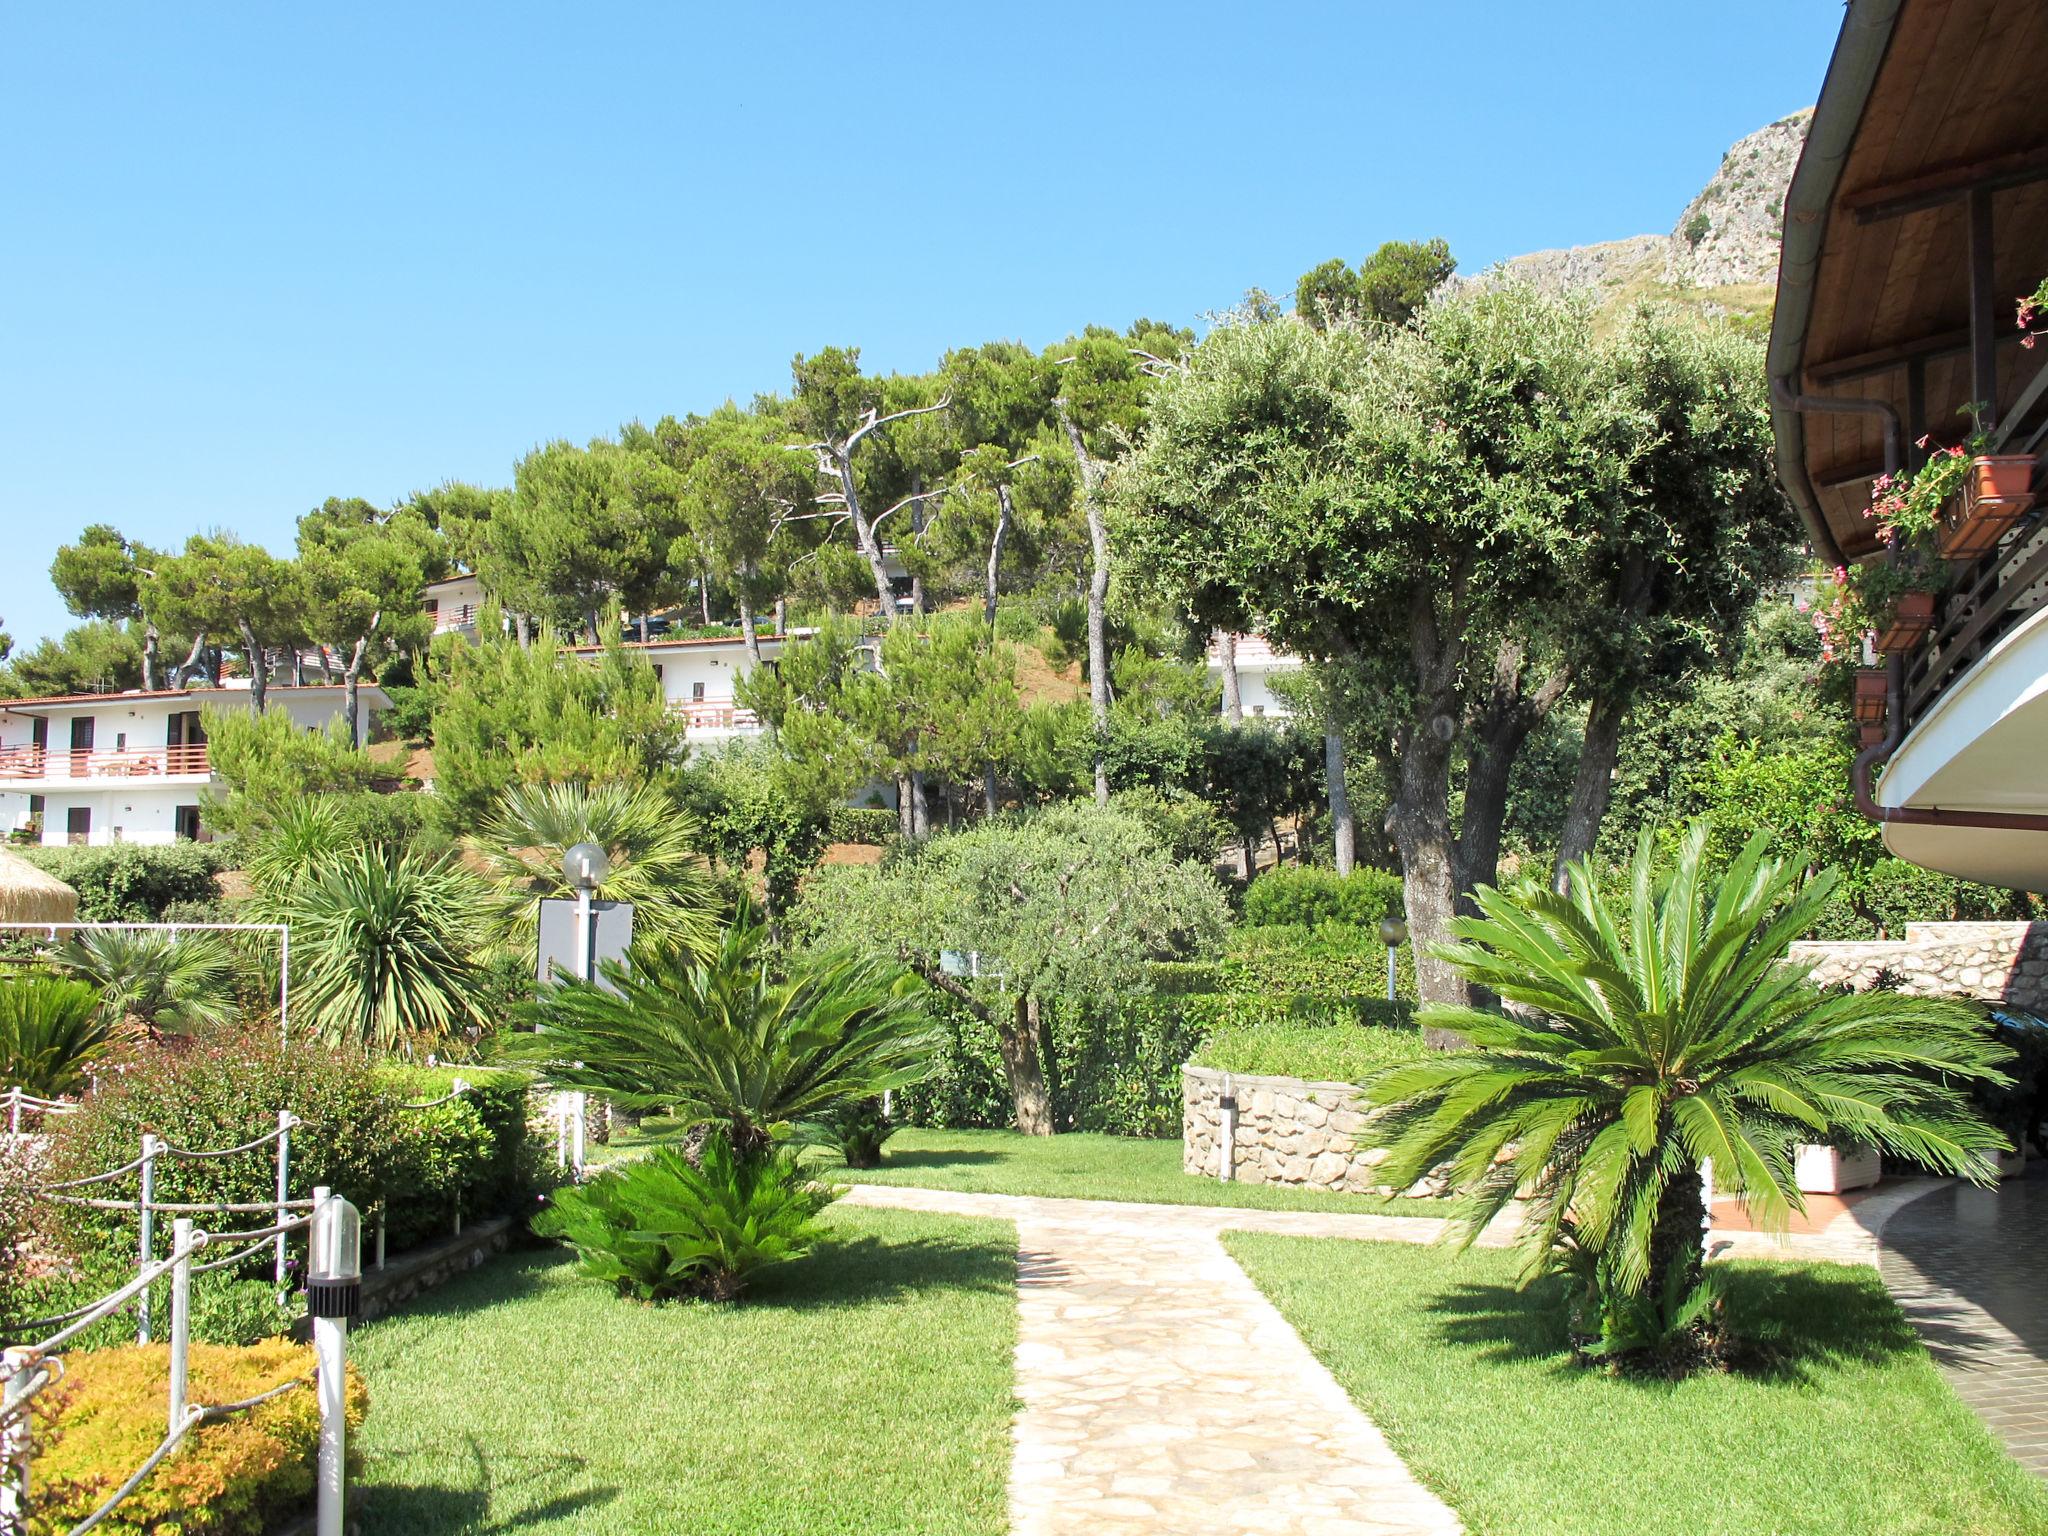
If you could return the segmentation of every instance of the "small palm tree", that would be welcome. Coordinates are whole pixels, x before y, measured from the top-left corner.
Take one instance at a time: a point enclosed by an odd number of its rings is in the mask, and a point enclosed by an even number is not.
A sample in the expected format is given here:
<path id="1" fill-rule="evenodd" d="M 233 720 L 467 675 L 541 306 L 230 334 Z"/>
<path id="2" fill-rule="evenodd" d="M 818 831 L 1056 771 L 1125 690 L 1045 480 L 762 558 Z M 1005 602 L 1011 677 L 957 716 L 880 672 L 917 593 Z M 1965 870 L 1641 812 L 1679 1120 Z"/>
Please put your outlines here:
<path id="1" fill-rule="evenodd" d="M 0 981 L 0 1086 L 18 1087 L 43 1098 L 75 1097 L 89 1085 L 92 1070 L 134 1038 L 120 1016 L 102 1008 L 100 994 L 85 982 L 43 975 L 28 975 Z"/>
<path id="2" fill-rule="evenodd" d="M 580 842 L 594 843 L 606 849 L 612 867 L 596 893 L 599 898 L 633 903 L 636 933 L 659 946 L 707 950 L 715 941 L 721 900 L 709 867 L 697 849 L 699 825 L 656 784 L 613 782 L 594 786 L 567 782 L 516 785 L 506 791 L 493 815 L 468 845 L 487 865 L 498 896 L 498 917 L 511 941 L 531 955 L 536 944 L 538 897 L 574 895 L 561 869 L 564 852 Z"/>
<path id="3" fill-rule="evenodd" d="M 543 1067 L 560 1087 L 599 1092 L 630 1109 L 672 1107 L 689 1122 L 720 1127 L 742 1160 L 765 1155 L 794 1122 L 817 1120 L 844 1106 L 927 1076 L 940 1043 L 914 978 L 883 962 L 845 954 L 793 955 L 785 978 L 772 975 L 764 950 L 766 930 L 744 907 L 711 954 L 701 957 L 678 951 L 637 951 L 631 967 L 606 964 L 601 984 L 567 981 L 545 990 L 525 1013 L 541 1032 L 506 1037 L 505 1053 Z"/>
<path id="4" fill-rule="evenodd" d="M 293 1019 L 309 1019 L 320 1036 L 331 1043 L 390 1050 L 418 1048 L 443 1043 L 484 1022 L 480 1012 L 481 975 L 472 958 L 484 936 L 487 896 L 473 875 L 447 859 L 400 850 L 362 848 L 311 864 L 290 887 L 262 903 L 266 919 L 288 924 L 292 939 Z"/>
<path id="5" fill-rule="evenodd" d="M 227 1023 L 236 1015 L 236 967 L 234 954 L 220 934 L 204 931 L 181 933 L 141 930 L 101 929 L 83 931 L 56 952 L 55 961 L 99 992 L 102 1009 L 112 1023 L 125 1021 L 150 1031 L 188 1033 L 198 1028 Z"/>
<path id="6" fill-rule="evenodd" d="M 315 795 L 288 801 L 271 822 L 256 838 L 248 860 L 248 873 L 256 890 L 273 892 L 282 891 L 304 871 L 342 856 L 360 842 L 338 802 L 332 797 Z"/>
<path id="7" fill-rule="evenodd" d="M 1699 1170 L 1711 1158 L 1714 1182 L 1770 1227 L 1802 1203 L 1792 1171 L 1796 1143 L 1868 1144 L 1980 1182 L 1995 1177 L 1988 1157 L 2004 1139 L 1973 1113 L 1957 1083 L 2005 1080 L 1998 1067 L 2008 1056 L 1970 1005 L 1888 992 L 1824 993 L 1785 954 L 1811 925 L 1837 880 L 1833 871 L 1804 883 L 1753 839 L 1710 892 L 1703 857 L 1710 829 L 1701 823 L 1686 832 L 1667 880 L 1654 878 L 1650 832 L 1637 844 L 1626 911 L 1609 914 L 1589 860 L 1572 867 L 1565 895 L 1534 884 L 1475 893 L 1482 916 L 1456 920 L 1442 956 L 1509 1004 L 1511 1012 L 1430 1007 L 1421 1022 L 1462 1035 L 1473 1048 L 1386 1070 L 1366 1086 L 1376 1106 L 1364 1139 L 1387 1152 L 1381 1170 L 1391 1187 L 1404 1187 L 1445 1164 L 1470 1201 L 1462 1225 L 1465 1242 L 1519 1195 L 1529 1202 L 1521 1239 L 1529 1277 L 1554 1265 L 1586 1277 L 1611 1345 L 1625 1347 L 1699 1316 L 1704 1214 Z"/>

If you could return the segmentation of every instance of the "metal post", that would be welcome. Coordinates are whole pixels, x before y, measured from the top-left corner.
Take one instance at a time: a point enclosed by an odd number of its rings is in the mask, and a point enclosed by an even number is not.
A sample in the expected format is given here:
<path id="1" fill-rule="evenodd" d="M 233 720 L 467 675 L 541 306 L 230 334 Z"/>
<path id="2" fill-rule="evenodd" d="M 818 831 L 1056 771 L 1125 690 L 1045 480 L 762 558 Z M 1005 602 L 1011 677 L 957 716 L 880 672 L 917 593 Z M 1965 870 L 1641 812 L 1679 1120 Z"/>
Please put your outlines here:
<path id="1" fill-rule="evenodd" d="M 571 1162 L 572 1170 L 580 1180 L 585 1167 L 587 1124 L 587 1095 L 582 1089 L 571 1094 L 571 1107 L 575 1116 L 571 1138 Z"/>
<path id="2" fill-rule="evenodd" d="M 567 1091 L 557 1091 L 553 1096 L 553 1105 L 557 1134 L 557 1169 L 566 1169 L 568 1165 L 568 1128 L 566 1103 L 568 1096 Z"/>
<path id="3" fill-rule="evenodd" d="M 138 1246 L 138 1272 L 148 1268 L 153 1260 L 153 1207 L 155 1188 L 155 1161 L 162 1142 L 153 1134 L 145 1133 L 142 1139 L 142 1162 L 140 1170 L 138 1204 L 139 1235 Z M 146 1286 L 137 1297 L 137 1342 L 146 1345 L 150 1339 L 150 1291 Z"/>
<path id="4" fill-rule="evenodd" d="M 375 1242 L 375 1268 L 381 1271 L 386 1267 L 386 1218 L 384 1205 L 380 1203 L 376 1209 Z"/>
<path id="5" fill-rule="evenodd" d="M 281 1226 L 288 1220 L 289 1132 L 296 1120 L 289 1111 L 280 1109 L 278 1113 L 278 1135 L 276 1157 L 276 1223 Z M 275 1238 L 274 1283 L 281 1292 L 286 1284 L 288 1261 L 288 1234 L 280 1231 Z"/>
<path id="6" fill-rule="evenodd" d="M 177 1217 L 173 1226 L 174 1260 L 171 1277 L 171 1303 L 168 1426 L 174 1433 L 184 1424 L 187 1408 L 192 1223 L 189 1217 Z"/>
<path id="7" fill-rule="evenodd" d="M 280 935 L 280 1037 L 282 1043 L 289 1043 L 288 1024 L 289 962 L 289 925 L 280 925 L 278 930 Z"/>
<path id="8" fill-rule="evenodd" d="M 22 1089 L 18 1086 L 9 1090 L 9 1127 L 10 1135 L 19 1136 L 20 1129 Z"/>
<path id="9" fill-rule="evenodd" d="M 1386 997 L 1389 1002 L 1396 1000 L 1396 962 L 1397 950 L 1395 946 L 1389 945 L 1386 950 Z"/>
<path id="10" fill-rule="evenodd" d="M 576 978 L 586 981 L 591 980 L 593 951 L 591 888 L 579 882 L 576 891 Z"/>
<path id="11" fill-rule="evenodd" d="M 0 1532 L 7 1536 L 20 1536 L 28 1530 L 32 1439 L 32 1417 L 30 1400 L 44 1365 L 33 1357 L 26 1346 L 8 1348 L 0 1357 Z"/>
<path id="12" fill-rule="evenodd" d="M 309 1237 L 307 1296 L 316 1361 L 316 1393 L 320 1415 L 315 1518 L 316 1536 L 343 1536 L 346 1468 L 346 1362 L 349 1319 L 360 1310 L 360 1217 L 353 1206 L 324 1188 L 318 1190 Z"/>
<path id="13" fill-rule="evenodd" d="M 1226 1073 L 1219 1103 L 1220 1124 L 1219 1131 L 1219 1154 L 1218 1177 L 1223 1182 L 1234 1182 L 1235 1144 L 1238 1110 L 1233 1076 Z"/>

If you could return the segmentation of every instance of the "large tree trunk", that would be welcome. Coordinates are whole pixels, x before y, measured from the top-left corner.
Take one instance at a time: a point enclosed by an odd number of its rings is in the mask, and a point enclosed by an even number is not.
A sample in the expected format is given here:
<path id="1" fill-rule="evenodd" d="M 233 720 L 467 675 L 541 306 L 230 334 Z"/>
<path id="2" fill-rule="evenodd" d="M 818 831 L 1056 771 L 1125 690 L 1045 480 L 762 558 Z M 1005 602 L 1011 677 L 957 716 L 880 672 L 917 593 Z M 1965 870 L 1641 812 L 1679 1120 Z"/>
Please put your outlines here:
<path id="1" fill-rule="evenodd" d="M 145 619 L 143 623 L 144 640 L 141 660 L 142 686 L 145 691 L 154 691 L 157 686 L 158 656 L 160 640 L 160 633 L 154 622 Z"/>
<path id="2" fill-rule="evenodd" d="M 1063 402 L 1055 402 L 1057 414 L 1074 450 L 1080 478 L 1091 551 L 1087 611 L 1091 714 L 1095 734 L 1094 789 L 1097 805 L 1108 805 L 1110 796 L 1105 757 L 1110 691 L 1106 638 L 1106 605 L 1110 576 L 1110 561 L 1105 518 L 1099 495 L 1101 468 L 1088 453 L 1081 431 L 1068 414 Z"/>
<path id="3" fill-rule="evenodd" d="M 743 594 L 737 601 L 738 611 L 745 650 L 749 660 L 750 667 L 757 668 L 763 664 L 756 622 L 751 603 Z"/>
<path id="4" fill-rule="evenodd" d="M 1562 696 L 1570 677 L 1562 667 L 1531 689 L 1528 685 L 1525 649 L 1519 641 L 1507 641 L 1496 650 L 1493 678 L 1487 696 L 1466 729 L 1467 754 L 1466 777 L 1456 863 L 1460 913 L 1477 913 L 1470 896 L 1476 885 L 1496 882 L 1512 769 L 1531 732 Z"/>
<path id="5" fill-rule="evenodd" d="M 786 599 L 778 598 L 774 604 L 773 625 L 773 633 L 779 637 L 784 634 L 786 623 Z"/>
<path id="6" fill-rule="evenodd" d="M 1044 1072 L 1043 1029 L 1037 997 L 1027 994 L 1016 997 L 1007 1027 L 997 1022 L 998 1047 L 1015 1109 L 1015 1129 L 1027 1135 L 1053 1135 L 1055 1128 L 1050 1094 Z"/>
<path id="7" fill-rule="evenodd" d="M 195 635 L 189 652 L 184 661 L 175 669 L 171 684 L 174 689 L 183 689 L 191 677 L 199 672 L 207 642 L 206 632 L 202 629 Z"/>
<path id="8" fill-rule="evenodd" d="M 638 639 L 644 646 L 651 639 L 648 613 L 643 610 L 636 615 Z"/>
<path id="9" fill-rule="evenodd" d="M 367 636 L 356 641 L 351 659 L 344 672 L 345 695 L 344 704 L 344 720 L 351 746 L 360 746 L 361 740 L 359 702 L 359 684 L 361 665 L 367 643 Z"/>
<path id="10" fill-rule="evenodd" d="M 1347 790 L 1345 749 L 1341 732 L 1332 729 L 1325 734 L 1326 780 L 1332 827 L 1335 866 L 1339 876 L 1348 876 L 1353 870 L 1356 854 L 1356 828 Z"/>
<path id="11" fill-rule="evenodd" d="M 1455 637 L 1462 626 L 1457 612 L 1463 585 L 1454 585 L 1447 594 L 1453 610 L 1448 625 L 1439 625 L 1433 593 L 1418 586 L 1411 601 L 1410 644 L 1417 685 L 1414 713 L 1399 735 L 1397 796 L 1386 823 L 1402 859 L 1406 915 L 1415 958 L 1418 992 L 1424 1003 L 1469 1007 L 1472 991 L 1460 971 L 1431 952 L 1433 946 L 1447 940 L 1457 897 L 1457 870 L 1449 807 L 1451 761 L 1459 727 L 1458 684 L 1464 650 Z M 1453 1031 L 1428 1030 L 1424 1038 L 1435 1048 L 1450 1048 L 1463 1042 Z"/>
<path id="12" fill-rule="evenodd" d="M 843 446 L 835 444 L 829 449 L 859 551 L 868 563 L 877 595 L 880 616 L 886 621 L 894 620 L 895 606 L 879 541 L 860 506 L 856 480 L 849 452 Z"/>
<path id="13" fill-rule="evenodd" d="M 698 573 L 698 584 L 701 621 L 708 628 L 712 622 L 711 612 L 709 604 L 709 582 L 708 571 L 700 566 Z"/>
<path id="14" fill-rule="evenodd" d="M 258 717 L 264 713 L 266 704 L 267 672 L 265 657 L 251 626 L 246 620 L 238 620 L 237 625 L 250 675 L 251 708 Z"/>
<path id="15" fill-rule="evenodd" d="M 1243 715 L 1240 680 L 1236 661 L 1236 636 L 1234 632 L 1219 628 L 1213 631 L 1218 647 L 1222 689 L 1222 715 L 1227 724 L 1234 727 L 1242 723 Z"/>
<path id="16" fill-rule="evenodd" d="M 589 644 L 593 646 L 601 646 L 604 642 L 600 627 L 600 614 L 594 609 L 586 612 L 585 619 L 589 637 Z"/>
<path id="17" fill-rule="evenodd" d="M 999 514 L 991 539 L 988 559 L 986 565 L 984 589 L 984 617 L 986 625 L 993 631 L 997 614 L 1000 570 L 1004 548 L 1014 515 L 1009 485 L 999 484 L 996 488 L 998 500 Z"/>
<path id="18" fill-rule="evenodd" d="M 927 840 L 931 834 L 930 809 L 924 776 L 921 770 L 913 770 L 909 778 L 911 794 L 911 836 L 914 841 L 921 842 Z"/>
<path id="19" fill-rule="evenodd" d="M 1681 1295 L 1699 1284 L 1703 1265 L 1706 1210 L 1698 1168 L 1687 1166 L 1674 1173 L 1659 1199 L 1657 1213 L 1650 1235 L 1647 1291 L 1654 1296 L 1661 1290 L 1668 1271 L 1675 1262 L 1682 1270 Z"/>
<path id="20" fill-rule="evenodd" d="M 909 508 L 912 544 L 916 543 L 925 526 L 922 476 L 915 476 L 913 480 L 913 496 Z M 923 614 L 926 610 L 925 590 L 922 573 L 914 570 L 911 574 L 910 601 L 910 611 L 914 614 Z"/>
<path id="21" fill-rule="evenodd" d="M 982 779 L 984 813 L 991 816 L 996 814 L 999 808 L 997 769 L 992 761 L 984 764 Z"/>
<path id="22" fill-rule="evenodd" d="M 1580 757 L 1576 768 L 1553 874 L 1554 886 L 1562 892 L 1566 887 L 1565 871 L 1571 863 L 1591 853 L 1597 843 L 1604 816 L 1609 803 L 1621 737 L 1631 705 L 1629 700 L 1617 693 L 1598 696 L 1590 707 Z"/>

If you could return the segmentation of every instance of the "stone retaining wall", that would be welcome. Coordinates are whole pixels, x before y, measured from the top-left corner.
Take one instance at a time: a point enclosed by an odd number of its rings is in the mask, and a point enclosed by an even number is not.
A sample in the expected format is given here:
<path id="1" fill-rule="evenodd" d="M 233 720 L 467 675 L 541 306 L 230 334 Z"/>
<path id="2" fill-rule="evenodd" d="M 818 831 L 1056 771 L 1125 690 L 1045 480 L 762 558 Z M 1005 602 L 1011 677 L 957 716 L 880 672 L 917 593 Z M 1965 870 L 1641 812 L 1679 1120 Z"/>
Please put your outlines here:
<path id="1" fill-rule="evenodd" d="M 1191 1065 L 1183 1066 L 1183 1159 L 1185 1172 L 1218 1178 L 1225 1092 L 1233 1092 L 1238 1106 L 1232 1177 L 1237 1181 L 1367 1193 L 1377 1187 L 1372 1165 L 1378 1156 L 1359 1153 L 1354 1141 L 1363 1121 L 1363 1102 L 1355 1085 L 1278 1076 L 1235 1074 Z"/>
<path id="2" fill-rule="evenodd" d="M 1792 947 L 1792 958 L 1816 962 L 1813 977 L 1822 984 L 1869 988 L 1886 971 L 1897 980 L 1899 990 L 1908 994 L 1975 998 L 2048 1014 L 2048 923 L 1993 922 L 1908 924 L 1903 941 L 1799 943 Z"/>

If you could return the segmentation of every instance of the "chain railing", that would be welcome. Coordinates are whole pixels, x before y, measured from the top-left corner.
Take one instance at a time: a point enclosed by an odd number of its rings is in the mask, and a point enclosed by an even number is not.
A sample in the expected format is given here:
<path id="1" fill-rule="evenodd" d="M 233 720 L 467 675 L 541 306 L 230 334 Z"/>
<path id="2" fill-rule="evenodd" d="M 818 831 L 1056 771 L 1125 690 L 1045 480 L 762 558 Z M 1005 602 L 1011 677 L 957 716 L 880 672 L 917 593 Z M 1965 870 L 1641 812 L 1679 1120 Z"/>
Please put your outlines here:
<path id="1" fill-rule="evenodd" d="M 4 1104 L 8 1135 L 15 1136 L 26 1134 L 24 1127 L 33 1121 L 40 1122 L 50 1116 L 75 1113 L 79 1107 L 75 1102 L 39 1097 L 16 1085 L 0 1095 L 0 1104 Z"/>
<path id="2" fill-rule="evenodd" d="M 145 1311 L 149 1290 L 168 1275 L 170 1295 L 165 1435 L 115 1491 L 81 1522 L 71 1527 L 68 1536 L 84 1536 L 105 1521 L 198 1426 L 243 1413 L 298 1387 L 315 1386 L 320 1409 L 319 1530 L 340 1530 L 342 1489 L 339 1477 L 325 1475 L 345 1463 L 345 1326 L 326 1328 L 315 1372 L 238 1402 L 197 1405 L 190 1400 L 191 1279 L 194 1274 L 225 1266 L 321 1221 L 339 1221 L 347 1205 L 322 1186 L 310 1201 L 295 1202 L 312 1208 L 259 1229 L 209 1233 L 183 1214 L 175 1218 L 169 1254 L 144 1263 L 135 1278 L 95 1302 L 63 1316 L 24 1326 L 58 1328 L 38 1342 L 0 1350 L 0 1536 L 27 1536 L 32 1509 L 33 1413 L 35 1396 L 64 1377 L 63 1351 L 95 1326 L 137 1302 Z M 225 1257 L 197 1264 L 195 1256 L 218 1244 L 249 1244 Z"/>

